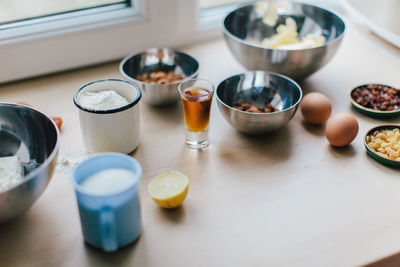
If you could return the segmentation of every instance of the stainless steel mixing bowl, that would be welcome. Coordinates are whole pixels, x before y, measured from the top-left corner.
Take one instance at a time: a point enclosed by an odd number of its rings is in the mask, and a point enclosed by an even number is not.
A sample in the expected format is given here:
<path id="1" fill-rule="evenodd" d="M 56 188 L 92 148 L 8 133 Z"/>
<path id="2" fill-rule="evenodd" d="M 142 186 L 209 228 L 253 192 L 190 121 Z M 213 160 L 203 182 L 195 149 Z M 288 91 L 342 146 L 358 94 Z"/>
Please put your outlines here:
<path id="1" fill-rule="evenodd" d="M 49 182 L 55 169 L 59 147 L 59 130 L 53 121 L 48 117 L 42 113 L 32 108 L 25 106 L 7 103 L 0 103 L 0 157 L 11 156 L 18 156 L 24 168 L 25 177 L 25 181 L 5 191 L 0 191 L 0 224 L 8 221 L 27 210 L 39 197 L 43 193 Z"/>
<path id="2" fill-rule="evenodd" d="M 219 84 L 216 90 L 216 97 L 219 108 L 226 120 L 235 128 L 241 132 L 254 135 L 265 134 L 276 130 L 287 124 L 294 115 L 301 100 L 302 96 L 302 91 L 299 85 L 291 79 L 283 75 L 261 71 L 253 71 L 233 76 L 226 79 Z M 234 105 L 241 102 L 249 102 L 256 106 L 265 106 L 269 103 L 281 111 L 270 113 L 256 113 L 243 111 L 233 108 Z"/>
<path id="3" fill-rule="evenodd" d="M 183 81 L 189 80 L 197 77 L 199 70 L 199 64 L 196 59 L 185 53 L 175 50 L 167 48 L 152 48 L 140 53 L 135 54 L 124 58 L 121 62 L 119 68 L 123 78 L 137 85 L 141 90 L 143 94 L 143 101 L 152 106 L 160 106 L 174 104 L 179 100 L 178 84 Z M 162 71 L 167 72 L 172 71 L 177 74 L 184 76 L 185 78 L 178 82 L 166 84 L 155 84 L 143 82 L 136 79 L 137 76 L 145 73 L 149 73 L 153 71 Z"/>
<path id="4" fill-rule="evenodd" d="M 332 12 L 322 8 L 306 4 L 293 2 L 287 2 L 284 8 L 278 8 L 278 14 L 279 18 L 275 26 L 269 26 L 262 21 L 263 16 L 255 11 L 255 4 L 246 5 L 235 10 L 228 14 L 224 20 L 224 31 L 225 39 L 234 57 L 245 67 L 250 70 L 262 70 L 280 73 L 297 80 L 303 79 L 323 67 L 334 55 L 338 49 L 344 35 L 345 29 L 345 25 L 342 19 L 337 15 Z M 324 45 L 319 47 L 305 49 L 289 50 L 275 49 L 265 48 L 260 45 L 256 45 L 248 41 L 251 39 L 261 42 L 264 38 L 275 34 L 277 26 L 284 23 L 287 17 L 291 17 L 296 21 L 300 38 L 304 36 L 308 33 L 321 34 L 326 38 Z"/>

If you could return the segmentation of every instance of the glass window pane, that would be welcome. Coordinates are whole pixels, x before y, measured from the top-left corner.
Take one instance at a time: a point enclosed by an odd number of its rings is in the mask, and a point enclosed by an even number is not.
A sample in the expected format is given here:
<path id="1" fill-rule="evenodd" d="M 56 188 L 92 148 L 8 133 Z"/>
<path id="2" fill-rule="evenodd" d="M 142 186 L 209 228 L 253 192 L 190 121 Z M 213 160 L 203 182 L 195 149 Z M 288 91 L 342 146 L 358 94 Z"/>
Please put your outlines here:
<path id="1" fill-rule="evenodd" d="M 243 2 L 248 2 L 248 0 L 247 1 L 245 0 L 199 0 L 199 6 L 201 9 L 212 8 L 221 6 L 231 4 Z"/>
<path id="2" fill-rule="evenodd" d="M 131 2 L 128 0 L 124 0 L 120 1 L 116 0 L 0 0 L 0 25 L 2 24 L 40 17 L 63 13 L 101 6 L 124 3 L 128 4 Z"/>

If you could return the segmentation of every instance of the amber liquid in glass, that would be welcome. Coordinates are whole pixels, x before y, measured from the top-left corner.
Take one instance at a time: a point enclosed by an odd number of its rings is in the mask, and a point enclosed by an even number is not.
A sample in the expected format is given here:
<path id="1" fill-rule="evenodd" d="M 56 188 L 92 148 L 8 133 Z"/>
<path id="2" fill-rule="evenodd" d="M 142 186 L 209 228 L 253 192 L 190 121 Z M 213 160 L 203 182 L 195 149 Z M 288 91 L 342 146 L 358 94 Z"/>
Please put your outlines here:
<path id="1" fill-rule="evenodd" d="M 212 98 L 212 94 L 207 89 L 201 88 L 189 88 L 183 92 L 182 101 L 183 110 L 185 123 L 188 130 L 194 132 L 201 132 L 206 130 L 208 126 L 209 121 Z"/>

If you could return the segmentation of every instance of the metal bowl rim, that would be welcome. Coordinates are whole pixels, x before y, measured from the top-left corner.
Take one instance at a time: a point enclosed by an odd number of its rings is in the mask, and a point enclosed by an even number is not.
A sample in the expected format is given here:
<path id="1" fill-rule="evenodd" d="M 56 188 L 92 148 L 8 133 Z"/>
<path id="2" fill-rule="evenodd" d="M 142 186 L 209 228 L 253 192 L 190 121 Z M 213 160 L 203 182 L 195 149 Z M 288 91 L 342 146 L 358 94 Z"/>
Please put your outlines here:
<path id="1" fill-rule="evenodd" d="M 109 114 L 118 112 L 123 111 L 134 106 L 135 105 L 139 102 L 142 96 L 142 93 L 138 86 L 126 80 L 109 78 L 111 79 L 103 79 L 94 81 L 87 83 L 79 88 L 74 94 L 73 99 L 73 103 L 80 109 L 86 112 L 98 114 Z M 118 108 L 111 109 L 105 110 L 94 110 L 88 109 L 80 105 L 77 99 L 78 97 L 79 92 L 84 88 L 92 84 L 100 82 L 104 82 L 107 81 L 114 81 L 123 82 L 128 84 L 132 86 L 137 90 L 138 94 L 136 98 L 132 101 L 125 105 Z"/>
<path id="2" fill-rule="evenodd" d="M 105 152 L 88 158 L 81 162 L 72 172 L 69 178 L 75 189 L 77 191 L 83 195 L 88 196 L 95 198 L 103 198 L 106 196 L 116 196 L 125 194 L 128 191 L 135 187 L 138 188 L 142 177 L 142 168 L 138 160 L 133 157 L 129 155 L 117 152 Z M 137 181 L 128 187 L 116 192 L 112 194 L 92 194 L 83 189 L 82 187 L 74 178 L 78 169 L 81 164 L 85 164 L 89 161 L 95 161 L 99 158 L 110 157 L 110 156 L 115 157 L 132 162 L 138 170 L 138 173 L 136 173 Z M 96 173 L 102 170 L 100 170 L 93 172 Z"/>
<path id="3" fill-rule="evenodd" d="M 289 77 L 278 73 L 258 70 L 256 71 L 250 71 L 230 76 L 219 83 L 215 90 L 215 94 L 217 101 L 221 104 L 234 111 L 246 114 L 256 115 L 257 116 L 278 114 L 279 113 L 284 112 L 291 109 L 295 107 L 299 104 L 301 100 L 303 95 L 302 90 L 299 84 Z M 299 98 L 296 102 L 289 107 L 285 109 L 276 112 L 270 113 L 259 113 L 243 111 L 234 108 L 227 104 L 219 98 L 218 93 L 218 89 L 220 88 L 221 84 L 230 79 L 235 77 L 242 76 L 246 76 L 251 74 L 255 74 L 256 73 L 261 73 L 279 77 L 289 81 L 289 82 L 293 83 L 300 93 Z"/>
<path id="4" fill-rule="evenodd" d="M 4 194 L 16 188 L 32 179 L 44 170 L 56 156 L 59 150 L 60 144 L 60 133 L 58 127 L 54 121 L 54 120 L 49 117 L 49 116 L 35 108 L 26 105 L 13 103 L 9 102 L 0 102 L 0 105 L 20 107 L 26 108 L 38 113 L 48 119 L 52 124 L 56 132 L 56 141 L 51 153 L 50 154 L 39 166 L 32 171 L 25 177 L 23 181 L 15 185 L 4 191 L 0 192 L 0 195 Z"/>
<path id="5" fill-rule="evenodd" d="M 186 53 L 176 49 L 168 48 L 159 48 L 153 47 L 155 48 L 150 48 L 143 51 L 126 56 L 122 59 L 119 66 L 119 70 L 123 77 L 127 80 L 131 79 L 132 80 L 136 83 L 137 83 L 141 85 L 151 85 L 163 87 L 164 86 L 166 87 L 172 85 L 177 85 L 182 82 L 195 78 L 199 73 L 199 62 L 192 56 Z M 161 84 L 147 83 L 136 79 L 127 74 L 126 73 L 123 69 L 123 67 L 128 60 L 130 59 L 141 55 L 147 53 L 154 51 L 158 51 L 159 50 L 165 50 L 170 51 L 174 53 L 181 54 L 193 60 L 196 64 L 196 69 L 194 73 L 177 82 L 165 84 Z"/>
<path id="6" fill-rule="evenodd" d="M 343 25 L 343 30 L 340 34 L 340 35 L 329 41 L 320 46 L 310 48 L 296 49 L 289 49 L 267 48 L 260 45 L 253 44 L 242 39 L 238 37 L 229 31 L 226 26 L 226 21 L 229 16 L 234 13 L 243 8 L 244 8 L 255 5 L 254 4 L 245 4 L 233 10 L 226 15 L 223 21 L 223 30 L 224 34 L 237 41 L 240 43 L 251 47 L 263 49 L 271 51 L 284 51 L 288 52 L 295 51 L 303 51 L 316 49 L 324 47 L 336 42 L 340 41 L 343 37 L 345 32 L 346 32 L 346 25 L 343 19 L 336 13 L 331 10 L 315 5 L 307 4 L 300 2 L 294 1 L 290 3 L 313 7 L 316 8 L 323 10 L 336 16 Z"/>

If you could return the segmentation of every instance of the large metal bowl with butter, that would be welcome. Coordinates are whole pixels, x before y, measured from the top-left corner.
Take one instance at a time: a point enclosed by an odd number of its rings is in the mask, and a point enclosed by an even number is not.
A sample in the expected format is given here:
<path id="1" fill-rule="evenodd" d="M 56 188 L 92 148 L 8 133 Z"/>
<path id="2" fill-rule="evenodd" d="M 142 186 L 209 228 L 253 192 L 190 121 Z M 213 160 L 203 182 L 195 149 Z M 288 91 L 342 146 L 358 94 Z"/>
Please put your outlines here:
<path id="1" fill-rule="evenodd" d="M 325 9 L 315 6 L 301 3 L 291 2 L 283 2 L 285 4 L 276 9 L 278 17 L 275 26 L 270 26 L 263 22 L 264 14 L 261 14 L 256 7 L 257 3 L 246 5 L 234 10 L 225 17 L 223 27 L 225 39 L 234 57 L 246 68 L 250 70 L 262 70 L 284 74 L 296 80 L 300 80 L 308 76 L 321 68 L 329 62 L 337 51 L 343 38 L 345 30 L 345 25 L 342 19 L 334 13 Z M 324 36 L 326 40 L 322 46 L 310 48 L 288 49 L 270 48 L 266 48 L 259 44 L 265 37 L 269 37 L 275 34 L 278 26 L 285 23 L 287 17 L 293 18 L 297 25 L 297 30 L 300 38 L 309 33 Z"/>
<path id="2" fill-rule="evenodd" d="M 0 103 L 0 157 L 18 156 L 19 160 L 23 167 L 24 177 L 24 181 L 5 190 L 0 191 L 0 224 L 10 220 L 27 210 L 42 194 L 50 181 L 56 166 L 58 150 L 59 150 L 59 131 L 53 120 L 44 114 L 37 110 L 27 106 L 8 103 Z M 0 182 L 4 182 L 4 177 L 0 177 Z"/>

